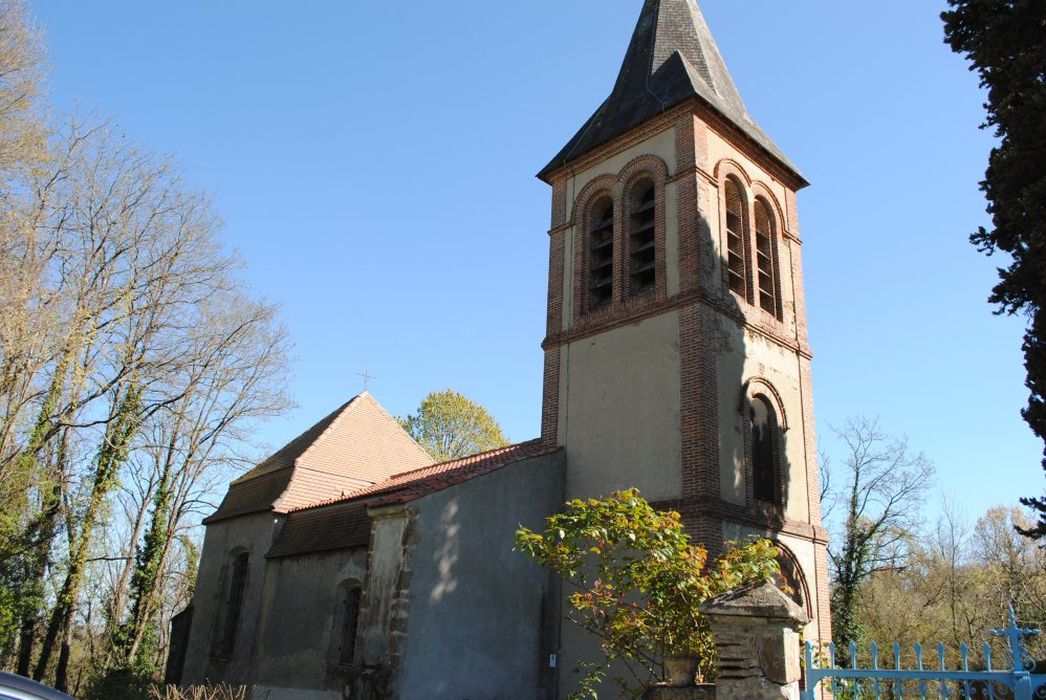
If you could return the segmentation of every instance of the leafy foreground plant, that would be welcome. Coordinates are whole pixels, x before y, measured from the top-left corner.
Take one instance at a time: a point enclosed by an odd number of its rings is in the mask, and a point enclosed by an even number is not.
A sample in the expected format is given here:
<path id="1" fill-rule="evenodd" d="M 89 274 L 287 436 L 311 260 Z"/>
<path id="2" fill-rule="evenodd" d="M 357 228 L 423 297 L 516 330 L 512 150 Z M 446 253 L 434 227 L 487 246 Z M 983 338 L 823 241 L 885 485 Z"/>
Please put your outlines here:
<path id="1" fill-rule="evenodd" d="M 670 656 L 691 656 L 699 659 L 698 678 L 714 680 L 716 652 L 708 624 L 698 610 L 702 601 L 750 581 L 769 582 L 778 571 L 777 551 L 766 538 L 728 547 L 724 555 L 709 563 L 707 550 L 690 542 L 677 511 L 657 511 L 634 489 L 613 493 L 608 499 L 569 500 L 565 512 L 547 518 L 543 535 L 522 526 L 516 533 L 516 547 L 556 572 L 572 590 L 566 619 L 600 638 L 605 660 L 601 663 L 584 663 L 574 670 L 582 676 L 570 700 L 598 697 L 597 690 L 615 661 L 621 661 L 630 677 L 610 679 L 624 692 L 636 697 L 651 685 L 665 678 L 664 659 Z"/>

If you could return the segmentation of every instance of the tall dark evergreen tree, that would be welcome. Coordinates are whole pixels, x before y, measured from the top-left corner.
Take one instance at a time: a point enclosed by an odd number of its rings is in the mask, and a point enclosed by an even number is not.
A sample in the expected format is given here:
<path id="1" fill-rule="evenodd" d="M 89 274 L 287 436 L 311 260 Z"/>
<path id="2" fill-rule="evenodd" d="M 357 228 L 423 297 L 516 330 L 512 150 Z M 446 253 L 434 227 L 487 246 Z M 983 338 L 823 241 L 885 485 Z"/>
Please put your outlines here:
<path id="1" fill-rule="evenodd" d="M 987 199 L 993 228 L 980 227 L 971 237 L 972 242 L 989 255 L 1001 250 L 1012 258 L 1009 265 L 998 270 L 1000 279 L 989 298 L 999 313 L 1024 314 L 1029 320 L 1023 343 L 1029 400 L 1021 413 L 1036 435 L 1046 441 L 1046 3 L 1041 0 L 949 0 L 950 9 L 942 13 L 946 41 L 955 52 L 966 55 L 988 93 L 986 128 L 993 129 L 1000 142 L 991 152 L 985 177 L 980 186 Z M 1037 525 L 1021 532 L 1035 538 L 1046 538 L 1046 496 L 1020 499 L 1039 514 Z M 1046 450 L 1042 466 L 1046 471 Z"/>

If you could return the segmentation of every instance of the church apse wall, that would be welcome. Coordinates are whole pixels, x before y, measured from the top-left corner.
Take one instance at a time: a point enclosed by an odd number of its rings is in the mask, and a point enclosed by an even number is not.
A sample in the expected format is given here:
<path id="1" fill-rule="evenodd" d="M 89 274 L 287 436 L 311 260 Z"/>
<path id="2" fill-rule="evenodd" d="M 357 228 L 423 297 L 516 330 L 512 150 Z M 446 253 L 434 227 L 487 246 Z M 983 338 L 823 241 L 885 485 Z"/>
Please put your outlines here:
<path id="1" fill-rule="evenodd" d="M 206 530 L 193 602 L 194 610 L 182 681 L 187 684 L 203 682 L 207 679 L 222 679 L 232 683 L 246 683 L 250 678 L 250 661 L 254 645 L 254 631 L 261 611 L 266 569 L 265 555 L 272 544 L 276 519 L 270 512 L 232 518 L 209 524 Z M 228 601 L 233 590 L 238 601 L 236 619 L 231 621 Z"/>
<path id="2" fill-rule="evenodd" d="M 361 585 L 365 578 L 367 559 L 367 547 L 273 558 L 269 559 L 254 653 L 252 678 L 261 696 L 268 690 L 273 698 L 309 697 L 315 700 L 341 700 L 345 679 L 338 669 L 339 661 L 339 608 L 346 584 Z"/>

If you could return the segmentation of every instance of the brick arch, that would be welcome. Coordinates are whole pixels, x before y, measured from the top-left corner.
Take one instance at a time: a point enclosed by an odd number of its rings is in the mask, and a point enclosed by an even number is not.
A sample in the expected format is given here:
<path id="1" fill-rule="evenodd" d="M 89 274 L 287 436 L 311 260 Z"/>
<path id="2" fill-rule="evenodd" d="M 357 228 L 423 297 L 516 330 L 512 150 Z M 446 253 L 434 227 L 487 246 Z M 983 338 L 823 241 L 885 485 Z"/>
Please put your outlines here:
<path id="1" fill-rule="evenodd" d="M 616 181 L 620 194 L 621 229 L 619 237 L 622 254 L 621 259 L 622 263 L 617 271 L 622 299 L 632 303 L 640 303 L 640 299 L 649 299 L 650 295 L 655 299 L 663 299 L 667 296 L 666 275 L 666 217 L 665 190 L 669 174 L 668 165 L 660 158 L 653 155 L 643 155 L 634 159 L 624 166 L 618 175 Z M 649 292 L 633 297 L 629 295 L 631 267 L 631 259 L 628 253 L 631 232 L 630 205 L 635 187 L 646 179 L 653 183 L 655 195 L 655 225 L 654 229 L 655 267 L 655 281 L 653 289 Z"/>
<path id="2" fill-rule="evenodd" d="M 669 176 L 669 169 L 664 160 L 654 155 L 643 155 L 635 158 L 623 167 L 616 178 L 617 182 L 623 185 L 630 185 L 643 174 L 649 174 L 654 181 L 656 186 L 663 187 Z"/>
<path id="3" fill-rule="evenodd" d="M 784 211 L 777 198 L 766 184 L 759 180 L 752 182 L 750 186 L 753 194 L 753 199 L 763 199 L 769 204 L 776 221 L 776 223 L 779 228 L 779 232 L 783 233 L 786 229 Z"/>
<path id="4" fill-rule="evenodd" d="M 744 443 L 744 475 L 746 502 L 754 505 L 757 501 L 755 491 L 755 466 L 754 437 L 751 432 L 747 412 L 758 397 L 764 400 L 774 413 L 776 428 L 772 435 L 772 461 L 774 474 L 775 498 L 773 502 L 761 501 L 765 513 L 783 518 L 790 494 L 790 471 L 787 457 L 785 436 L 788 429 L 787 417 L 781 396 L 771 382 L 761 377 L 753 377 L 744 383 L 738 408 L 742 419 L 742 431 Z"/>
<path id="5" fill-rule="evenodd" d="M 774 539 L 772 544 L 779 550 L 778 561 L 787 565 L 791 571 L 785 571 L 782 566 L 782 577 L 792 579 L 784 581 L 794 588 L 794 595 L 789 596 L 804 609 L 810 619 L 814 619 L 814 607 L 810 594 L 806 574 L 794 552 L 781 541 Z M 796 600 L 797 596 L 802 601 Z"/>
<path id="6" fill-rule="evenodd" d="M 572 209 L 570 223 L 577 225 L 585 225 L 584 214 L 592 198 L 604 192 L 615 198 L 615 185 L 618 177 L 609 173 L 598 176 L 587 182 L 575 198 L 574 205 Z"/>
<path id="7" fill-rule="evenodd" d="M 714 177 L 720 189 L 728 176 L 732 175 L 736 177 L 744 184 L 745 188 L 751 188 L 753 181 L 741 164 L 730 158 L 722 158 L 715 166 L 713 172 Z"/>
<path id="8" fill-rule="evenodd" d="M 782 433 L 787 432 L 788 428 L 787 416 L 781 396 L 773 384 L 763 377 L 756 376 L 749 379 L 743 384 L 740 400 L 738 406 L 738 410 L 743 416 L 749 402 L 757 395 L 761 395 L 770 400 L 777 415 L 778 425 Z"/>

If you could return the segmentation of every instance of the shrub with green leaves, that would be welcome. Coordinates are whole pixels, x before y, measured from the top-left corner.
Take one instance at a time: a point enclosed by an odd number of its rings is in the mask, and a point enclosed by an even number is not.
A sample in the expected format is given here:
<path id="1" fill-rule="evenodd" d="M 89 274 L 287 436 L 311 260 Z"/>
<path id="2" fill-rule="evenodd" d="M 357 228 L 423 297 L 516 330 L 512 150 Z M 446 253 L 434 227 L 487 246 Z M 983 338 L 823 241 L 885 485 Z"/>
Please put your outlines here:
<path id="1" fill-rule="evenodd" d="M 714 679 L 716 655 L 708 624 L 698 610 L 704 600 L 751 581 L 769 581 L 779 572 L 776 549 L 766 538 L 729 546 L 721 557 L 709 562 L 706 548 L 693 544 L 685 533 L 678 512 L 656 510 L 634 489 L 614 493 L 606 499 L 570 500 L 563 512 L 547 518 L 543 534 L 521 527 L 516 533 L 516 548 L 555 571 L 569 587 L 567 619 L 600 638 L 605 662 L 585 665 L 582 678 L 572 698 L 596 697 L 596 687 L 614 661 L 621 661 L 631 677 L 612 679 L 624 691 L 637 696 L 648 686 L 664 678 L 663 660 L 667 656 L 696 656 L 699 660 L 699 676 L 706 680 Z"/>

